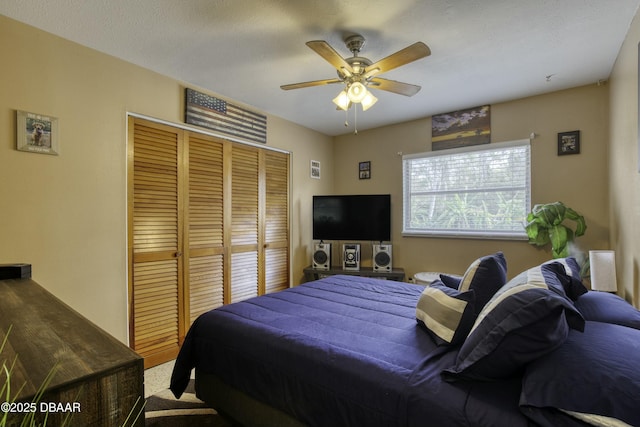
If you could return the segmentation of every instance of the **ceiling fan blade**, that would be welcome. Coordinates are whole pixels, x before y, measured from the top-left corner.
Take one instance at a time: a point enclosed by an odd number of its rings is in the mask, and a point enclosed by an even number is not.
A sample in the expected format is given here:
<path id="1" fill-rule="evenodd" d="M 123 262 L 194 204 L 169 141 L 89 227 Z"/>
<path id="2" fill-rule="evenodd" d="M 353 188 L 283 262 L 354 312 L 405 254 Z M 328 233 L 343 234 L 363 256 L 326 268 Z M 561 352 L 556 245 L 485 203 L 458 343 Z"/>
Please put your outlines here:
<path id="1" fill-rule="evenodd" d="M 344 68 L 346 70 L 350 73 L 353 73 L 353 70 L 350 64 L 340 55 L 326 42 L 321 40 L 315 41 L 310 41 L 305 44 L 309 47 L 333 66 L 339 71 Z M 341 74 L 345 74 L 342 71 Z"/>
<path id="2" fill-rule="evenodd" d="M 414 95 L 421 90 L 421 86 L 399 82 L 397 81 L 380 78 L 372 78 L 369 83 L 369 87 L 373 88 L 387 91 L 406 96 L 410 97 Z"/>
<path id="3" fill-rule="evenodd" d="M 431 54 L 430 48 L 422 42 L 417 42 L 366 67 L 365 78 L 367 78 L 380 74 L 425 57 Z"/>
<path id="4" fill-rule="evenodd" d="M 328 79 L 311 81 L 291 84 L 284 85 L 280 86 L 282 90 L 287 90 L 303 88 L 323 85 L 339 83 L 342 83 L 342 80 L 335 78 L 333 79 Z"/>

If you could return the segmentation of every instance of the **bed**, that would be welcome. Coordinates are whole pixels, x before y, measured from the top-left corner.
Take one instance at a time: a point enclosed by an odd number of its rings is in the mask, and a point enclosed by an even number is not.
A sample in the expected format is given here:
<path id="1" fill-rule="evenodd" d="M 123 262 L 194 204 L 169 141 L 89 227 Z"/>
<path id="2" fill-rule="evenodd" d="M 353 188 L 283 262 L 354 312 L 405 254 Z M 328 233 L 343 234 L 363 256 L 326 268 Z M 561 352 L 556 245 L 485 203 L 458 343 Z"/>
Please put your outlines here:
<path id="1" fill-rule="evenodd" d="M 427 287 L 419 285 L 352 276 L 332 276 L 278 292 L 224 306 L 201 315 L 190 328 L 175 364 L 170 387 L 178 398 L 183 392 L 195 367 L 196 395 L 245 426 L 531 426 L 640 425 L 640 417 L 633 408 L 640 393 L 640 359 L 640 313 L 617 296 L 607 294 L 603 301 L 585 288 L 567 263 L 553 262 L 530 269 L 507 282 L 505 257 L 500 252 L 476 259 L 462 277 L 444 276 Z M 577 304 L 584 298 L 584 316 Z"/>

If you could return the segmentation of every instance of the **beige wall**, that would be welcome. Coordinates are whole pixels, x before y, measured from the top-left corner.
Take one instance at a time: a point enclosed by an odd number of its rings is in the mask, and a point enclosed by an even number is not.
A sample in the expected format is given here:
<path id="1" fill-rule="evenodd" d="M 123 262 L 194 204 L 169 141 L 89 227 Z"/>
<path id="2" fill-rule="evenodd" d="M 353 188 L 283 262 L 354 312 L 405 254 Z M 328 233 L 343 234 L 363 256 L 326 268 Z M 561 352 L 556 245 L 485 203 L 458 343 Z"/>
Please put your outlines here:
<path id="1" fill-rule="evenodd" d="M 0 263 L 25 262 L 33 264 L 34 278 L 71 306 L 121 340 L 127 341 L 126 246 L 126 113 L 132 112 L 176 123 L 183 122 L 184 87 L 182 83 L 69 42 L 0 16 L 0 164 Z M 533 141 L 533 203 L 562 200 L 585 215 L 590 229 L 579 242 L 583 250 L 612 247 L 618 252 L 619 281 L 638 306 L 639 248 L 637 223 L 640 219 L 637 135 L 637 44 L 640 37 L 640 24 L 636 16 L 612 74 L 610 85 L 594 85 L 491 106 L 493 141 L 527 138 L 532 131 L 538 135 Z M 510 276 L 549 257 L 549 252 L 532 247 L 525 242 L 401 237 L 401 164 L 399 152 L 412 153 L 430 150 L 430 118 L 332 139 L 276 117 L 268 116 L 268 145 L 292 152 L 292 283 L 300 282 L 302 268 L 309 264 L 311 249 L 311 198 L 313 194 L 344 193 L 392 193 L 394 264 L 405 267 L 408 274 L 426 270 L 461 272 L 476 256 L 502 249 L 508 258 Z M 49 156 L 15 151 L 15 110 L 24 110 L 57 116 L 60 121 L 60 156 Z M 583 150 L 579 156 L 556 156 L 556 132 L 581 129 Z M 357 179 L 358 161 L 372 161 L 372 180 Z M 309 160 L 321 161 L 322 180 L 309 178 Z"/>
<path id="2" fill-rule="evenodd" d="M 639 124 L 638 97 L 638 44 L 640 40 L 640 11 L 634 19 L 619 54 L 610 78 L 610 114 L 611 130 L 610 181 L 611 193 L 610 204 L 612 248 L 616 250 L 616 257 L 619 293 L 640 308 L 640 227 L 640 191 L 638 122 Z"/>
<path id="3" fill-rule="evenodd" d="M 560 200 L 584 215 L 588 225 L 587 233 L 576 241 L 582 250 L 609 248 L 608 171 L 608 92 L 607 85 L 592 85 L 499 104 L 491 105 L 492 141 L 497 142 L 528 138 L 533 131 L 536 135 L 532 142 L 532 204 L 545 203 Z M 402 167 L 400 153 L 406 154 L 429 151 L 431 147 L 431 118 L 406 123 L 338 137 L 334 144 L 335 191 L 342 193 L 390 193 L 392 197 L 392 215 L 393 265 L 404 268 L 409 276 L 420 271 L 442 271 L 462 274 L 471 261 L 479 256 L 499 250 L 504 252 L 508 262 L 510 277 L 531 266 L 550 258 L 550 250 L 544 250 L 531 246 L 525 241 L 515 241 L 402 237 Z M 557 156 L 557 132 L 581 130 L 581 151 L 579 155 Z M 359 180 L 357 174 L 358 161 L 371 161 L 372 176 L 371 180 Z M 371 249 L 367 243 L 362 263 L 371 263 Z"/>
<path id="4" fill-rule="evenodd" d="M 176 123 L 183 122 L 184 100 L 184 85 L 179 82 L 56 37 L 0 16 L 0 121 L 0 263 L 26 262 L 32 264 L 34 278 L 58 297 L 122 341 L 127 342 L 126 175 L 126 114 L 132 112 Z M 310 258 L 311 215 L 309 209 L 312 194 L 329 191 L 332 186 L 332 139 L 274 116 L 268 116 L 268 145 L 290 151 L 292 158 L 292 260 L 293 282 L 298 283 Z M 20 152 L 15 149 L 16 131 L 16 109 L 55 116 L 59 119 L 60 156 L 53 156 Z M 323 180 L 309 178 L 309 159 L 321 160 L 323 168 Z"/>

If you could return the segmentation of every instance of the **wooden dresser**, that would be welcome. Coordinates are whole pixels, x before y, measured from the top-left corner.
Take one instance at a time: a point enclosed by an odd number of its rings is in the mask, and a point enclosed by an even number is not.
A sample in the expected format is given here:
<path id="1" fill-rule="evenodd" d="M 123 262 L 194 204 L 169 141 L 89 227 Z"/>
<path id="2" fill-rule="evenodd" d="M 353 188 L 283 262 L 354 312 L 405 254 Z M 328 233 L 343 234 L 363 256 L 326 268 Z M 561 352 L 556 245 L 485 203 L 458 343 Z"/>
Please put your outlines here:
<path id="1" fill-rule="evenodd" d="M 56 370 L 45 392 L 36 405 L 31 406 L 14 404 L 12 409 L 4 404 L 3 409 L 9 409 L 8 425 L 18 425 L 24 415 L 12 411 L 33 411 L 41 420 L 46 409 L 50 410 L 46 426 L 62 426 L 64 417 L 71 414 L 70 426 L 123 426 L 130 413 L 138 414 L 144 402 L 144 374 L 143 359 L 125 345 L 111 336 L 58 299 L 30 278 L 0 279 L 0 344 L 11 327 L 0 361 L 11 362 L 17 357 L 11 380 L 11 396 L 18 402 L 30 402 L 51 370 Z M 135 425 L 129 420 L 125 426 L 145 426 L 143 412 Z M 0 376 L 0 388 L 5 382 L 5 376 L 3 372 Z M 6 402 L 3 395 L 0 403 Z M 16 395 L 22 385 L 22 390 Z"/>

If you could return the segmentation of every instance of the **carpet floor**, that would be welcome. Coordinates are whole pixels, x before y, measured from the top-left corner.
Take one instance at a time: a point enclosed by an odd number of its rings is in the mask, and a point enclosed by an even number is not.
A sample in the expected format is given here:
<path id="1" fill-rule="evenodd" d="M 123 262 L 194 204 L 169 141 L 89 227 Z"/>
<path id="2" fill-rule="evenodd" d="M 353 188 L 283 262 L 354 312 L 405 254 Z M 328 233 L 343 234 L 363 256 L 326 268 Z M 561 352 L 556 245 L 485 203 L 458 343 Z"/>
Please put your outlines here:
<path id="1" fill-rule="evenodd" d="M 233 424 L 197 398 L 194 391 L 194 380 L 192 380 L 184 393 L 178 401 L 169 389 L 164 390 L 151 396 L 147 400 L 145 408 L 146 427 L 233 427 Z"/>

